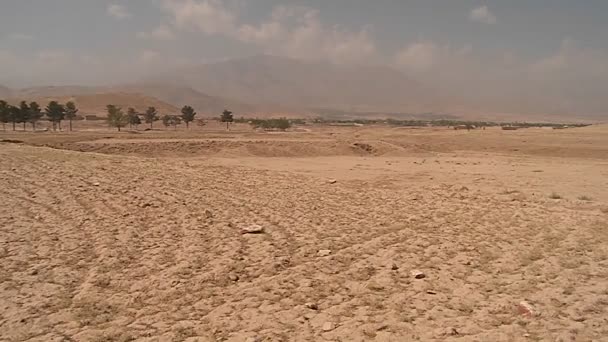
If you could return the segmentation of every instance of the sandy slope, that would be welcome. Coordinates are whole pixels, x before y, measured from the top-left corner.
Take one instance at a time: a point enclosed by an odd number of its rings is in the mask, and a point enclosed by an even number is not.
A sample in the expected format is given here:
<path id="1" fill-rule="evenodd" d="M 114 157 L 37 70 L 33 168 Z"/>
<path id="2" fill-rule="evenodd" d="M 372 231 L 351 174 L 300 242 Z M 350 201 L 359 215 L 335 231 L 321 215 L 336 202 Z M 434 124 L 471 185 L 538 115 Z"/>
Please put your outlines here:
<path id="1" fill-rule="evenodd" d="M 554 150 L 535 150 L 544 140 L 528 132 L 530 154 L 508 151 L 513 142 L 504 137 L 503 151 L 462 152 L 481 137 L 472 135 L 455 138 L 452 131 L 431 139 L 425 135 L 415 143 L 426 146 L 423 153 L 356 155 L 346 137 L 377 143 L 382 140 L 407 146 L 415 139 L 371 132 L 315 134 L 309 138 L 335 143 L 338 157 L 264 157 L 248 150 L 238 158 L 224 158 L 220 152 L 174 158 L 149 158 L 164 150 L 147 147 L 144 153 L 99 154 L 14 144 L 0 144 L 0 199 L 0 341 L 416 341 L 606 340 L 608 333 L 608 206 L 603 187 L 608 184 L 606 160 L 596 144 L 587 148 L 596 157 L 553 157 Z M 264 235 L 242 235 L 240 229 L 254 223 L 265 227 Z M 522 301 L 530 302 L 535 312 L 528 316 L 519 308 Z M 461 144 L 446 152 L 437 152 L 452 138 Z M 268 145 L 283 149 L 285 139 L 303 139 L 289 135 Z M 417 268 L 427 275 L 417 280 L 409 273 Z M 560 192 L 561 200 L 547 198 L 550 191 Z M 487 137 L 487 146 L 501 145 L 496 139 Z M 329 256 L 319 256 L 318 250 L 332 250 Z M 576 199 L 583 194 L 593 197 L 591 201 Z M 316 303 L 318 310 L 307 308 L 305 303 Z M 96 140 L 83 136 L 84 145 Z"/>

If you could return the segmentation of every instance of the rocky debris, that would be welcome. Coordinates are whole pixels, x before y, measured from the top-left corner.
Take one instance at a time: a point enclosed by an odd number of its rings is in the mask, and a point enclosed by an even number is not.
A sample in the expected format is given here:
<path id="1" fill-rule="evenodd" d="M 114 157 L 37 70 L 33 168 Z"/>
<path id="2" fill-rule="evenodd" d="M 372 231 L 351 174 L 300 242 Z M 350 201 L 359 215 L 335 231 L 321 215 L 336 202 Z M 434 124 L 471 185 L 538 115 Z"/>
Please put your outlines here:
<path id="1" fill-rule="evenodd" d="M 241 230 L 242 234 L 260 234 L 264 233 L 264 228 L 261 226 L 256 224 L 245 227 L 244 226 Z"/>
<path id="2" fill-rule="evenodd" d="M 361 149 L 363 151 L 370 153 L 374 152 L 374 150 L 373 146 L 370 145 L 365 143 L 354 143 L 352 146 L 355 148 Z"/>
<path id="3" fill-rule="evenodd" d="M 392 270 L 397 270 L 400 268 L 394 263 L 393 264 L 392 263 L 390 267 L 391 269 Z"/>
<path id="4" fill-rule="evenodd" d="M 262 338 L 258 337 L 249 337 L 244 341 L 247 342 L 261 342 L 262 340 Z"/>
<path id="5" fill-rule="evenodd" d="M 322 327 L 322 330 L 326 332 L 327 332 L 331 331 L 335 329 L 335 324 L 332 322 L 325 322 Z"/>
<path id="6" fill-rule="evenodd" d="M 330 179 L 327 181 L 329 184 L 333 184 L 337 183 L 337 180 L 336 179 Z"/>
<path id="7" fill-rule="evenodd" d="M 101 185 L 100 184 L 99 182 L 93 182 L 92 185 L 97 187 Z"/>
<path id="8" fill-rule="evenodd" d="M 517 309 L 520 315 L 527 317 L 532 317 L 537 315 L 538 313 L 534 307 L 529 303 L 526 301 L 522 301 L 518 304 Z"/>
<path id="9" fill-rule="evenodd" d="M 315 310 L 315 311 L 319 309 L 317 304 L 315 303 L 308 302 L 310 303 L 305 303 L 305 307 L 309 308 L 307 309 Z"/>
<path id="10" fill-rule="evenodd" d="M 330 250 L 320 250 L 317 252 L 317 256 L 321 257 L 325 257 L 331 255 L 332 251 Z"/>
<path id="11" fill-rule="evenodd" d="M 233 273 L 232 273 L 228 275 L 228 279 L 231 281 L 236 282 L 239 280 L 239 276 Z"/>
<path id="12" fill-rule="evenodd" d="M 422 279 L 426 277 L 426 274 L 419 270 L 412 270 L 411 273 L 412 277 L 416 279 Z"/>
<path id="13" fill-rule="evenodd" d="M 142 203 L 138 206 L 141 208 L 146 208 L 151 206 L 152 204 L 148 202 L 144 202 L 146 203 Z"/>
<path id="14" fill-rule="evenodd" d="M 426 293 L 431 295 L 435 295 L 438 293 L 435 291 L 431 290 L 427 290 Z"/>
<path id="15" fill-rule="evenodd" d="M 213 213 L 209 210 L 205 210 L 204 215 L 205 213 L 205 217 L 208 219 L 211 219 L 213 217 Z"/>
<path id="16" fill-rule="evenodd" d="M 308 313 L 306 314 L 302 317 L 306 320 L 312 320 L 315 316 L 315 314 L 313 313 Z"/>

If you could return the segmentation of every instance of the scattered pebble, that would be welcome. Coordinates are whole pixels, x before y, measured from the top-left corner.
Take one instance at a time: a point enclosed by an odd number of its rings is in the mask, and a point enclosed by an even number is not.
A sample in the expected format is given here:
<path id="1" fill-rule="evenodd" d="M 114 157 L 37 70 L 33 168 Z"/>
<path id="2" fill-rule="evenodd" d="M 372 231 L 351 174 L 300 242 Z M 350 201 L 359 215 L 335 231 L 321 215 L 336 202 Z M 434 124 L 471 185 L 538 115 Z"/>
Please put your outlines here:
<path id="1" fill-rule="evenodd" d="M 308 302 L 310 303 L 305 303 L 305 306 L 310 309 L 315 311 L 319 309 L 317 304 L 316 303 L 312 303 Z"/>
<path id="2" fill-rule="evenodd" d="M 205 210 L 205 216 L 208 220 L 209 219 L 213 217 L 213 213 L 209 210 Z"/>
<path id="3" fill-rule="evenodd" d="M 414 277 L 416 279 L 422 279 L 426 277 L 426 274 L 419 270 L 412 270 L 411 273 L 412 277 Z"/>
<path id="4" fill-rule="evenodd" d="M 335 329 L 335 324 L 331 322 L 325 322 L 322 327 L 322 330 L 326 332 L 330 331 Z"/>
<path id="5" fill-rule="evenodd" d="M 399 268 L 394 262 L 391 266 L 391 270 L 398 270 Z"/>
<path id="6" fill-rule="evenodd" d="M 317 254 L 319 257 L 323 257 L 331 255 L 331 250 L 319 250 Z"/>
<path id="7" fill-rule="evenodd" d="M 517 309 L 520 314 L 527 317 L 531 317 L 537 315 L 537 311 L 536 310 L 531 304 L 526 301 L 521 301 L 518 305 Z"/>
<path id="8" fill-rule="evenodd" d="M 100 186 L 100 183 L 99 182 L 95 182 L 91 185 L 96 186 Z"/>
<path id="9" fill-rule="evenodd" d="M 332 179 L 328 180 L 329 185 L 330 184 L 334 184 L 337 183 L 337 180 L 335 179 Z"/>
<path id="10" fill-rule="evenodd" d="M 234 281 L 232 282 L 237 282 L 239 280 L 239 276 L 235 274 L 229 274 L 228 276 L 229 280 Z"/>
<path id="11" fill-rule="evenodd" d="M 264 228 L 262 226 L 255 224 L 253 225 L 252 225 L 242 228 L 242 234 L 260 234 L 264 232 Z"/>
<path id="12" fill-rule="evenodd" d="M 427 290 L 426 293 L 428 294 L 435 295 L 438 293 L 435 291 L 431 290 Z"/>

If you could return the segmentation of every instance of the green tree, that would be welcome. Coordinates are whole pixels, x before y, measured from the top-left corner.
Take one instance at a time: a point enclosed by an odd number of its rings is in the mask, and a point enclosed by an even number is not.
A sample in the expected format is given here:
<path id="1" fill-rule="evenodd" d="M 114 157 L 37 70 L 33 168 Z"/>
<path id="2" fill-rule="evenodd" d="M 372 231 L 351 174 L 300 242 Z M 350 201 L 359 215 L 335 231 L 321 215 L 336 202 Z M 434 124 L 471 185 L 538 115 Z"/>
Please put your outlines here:
<path id="1" fill-rule="evenodd" d="M 0 122 L 2 122 L 4 132 L 5 130 L 6 132 L 6 126 L 5 128 L 6 123 L 10 122 L 10 107 L 6 101 L 2 100 L 0 100 Z"/>
<path id="2" fill-rule="evenodd" d="M 56 101 L 51 101 L 45 109 L 45 113 L 48 118 L 52 123 L 53 128 L 54 132 L 57 128 L 58 124 L 61 130 L 60 122 L 64 119 L 65 115 L 65 108 L 60 104 Z"/>
<path id="3" fill-rule="evenodd" d="M 145 122 L 150 124 L 150 129 L 154 128 L 153 127 L 153 122 L 159 120 L 158 114 L 157 110 L 153 107 L 149 107 L 144 114 L 144 120 Z"/>
<path id="4" fill-rule="evenodd" d="M 21 101 L 19 107 L 19 111 L 17 117 L 17 122 L 22 123 L 23 123 L 23 129 L 25 132 L 26 128 L 26 123 L 29 122 L 30 113 L 30 109 L 26 101 Z"/>
<path id="5" fill-rule="evenodd" d="M 127 113 L 128 123 L 132 129 L 133 126 L 135 126 L 137 130 L 137 127 L 140 123 L 141 125 L 141 120 L 139 116 L 139 114 L 135 109 L 131 107 L 130 109 L 129 107 Z"/>
<path id="6" fill-rule="evenodd" d="M 70 101 L 65 104 L 65 116 L 69 121 L 69 131 L 72 131 L 72 122 L 76 117 L 77 114 L 79 110 L 76 107 L 75 103 L 71 101 Z"/>
<path id="7" fill-rule="evenodd" d="M 177 125 L 181 124 L 182 119 L 178 116 L 172 115 L 167 115 L 169 114 L 162 116 L 162 120 L 164 127 L 173 126 L 175 130 L 177 129 Z"/>
<path id="8" fill-rule="evenodd" d="M 21 122 L 20 119 L 21 115 L 21 111 L 19 107 L 8 105 L 8 121 L 12 123 L 12 127 L 14 132 L 16 129 L 16 123 Z"/>
<path id="9" fill-rule="evenodd" d="M 43 116 L 42 110 L 41 108 L 37 102 L 31 102 L 29 106 L 30 108 L 29 122 L 32 124 L 32 129 L 34 132 L 36 128 L 36 124 Z"/>
<path id="10" fill-rule="evenodd" d="M 193 121 L 197 113 L 195 111 L 191 106 L 184 106 L 181 110 L 182 116 L 181 114 L 181 118 L 186 124 L 187 128 L 189 128 L 189 123 Z"/>
<path id="11" fill-rule="evenodd" d="M 123 113 L 121 108 L 114 105 L 107 105 L 107 121 L 110 127 L 116 127 L 120 133 L 121 127 L 125 127 L 128 122 L 128 117 Z"/>
<path id="12" fill-rule="evenodd" d="M 234 121 L 233 113 L 232 112 L 228 110 L 224 110 L 220 118 L 221 122 L 225 122 L 226 124 L 227 130 L 229 130 L 229 124 Z"/>

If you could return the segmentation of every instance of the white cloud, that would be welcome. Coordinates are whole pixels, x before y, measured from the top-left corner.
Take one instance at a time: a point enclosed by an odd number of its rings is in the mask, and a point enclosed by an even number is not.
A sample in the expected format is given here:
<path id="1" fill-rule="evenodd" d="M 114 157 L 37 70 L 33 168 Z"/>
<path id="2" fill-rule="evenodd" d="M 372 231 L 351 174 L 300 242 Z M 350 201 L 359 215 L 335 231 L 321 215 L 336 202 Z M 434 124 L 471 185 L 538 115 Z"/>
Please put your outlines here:
<path id="1" fill-rule="evenodd" d="M 170 12 L 173 16 L 175 25 L 179 28 L 195 28 L 207 34 L 231 34 L 236 30 L 235 25 L 235 18 L 233 13 L 227 10 L 219 0 L 193 1 L 195 0 L 163 0 L 164 8 Z"/>
<path id="2" fill-rule="evenodd" d="M 139 32 L 136 34 L 137 38 L 144 39 L 170 40 L 176 39 L 172 30 L 169 26 L 162 24 L 150 32 Z"/>
<path id="3" fill-rule="evenodd" d="M 128 11 L 128 10 L 125 6 L 117 4 L 112 4 L 108 5 L 107 10 L 108 15 L 120 20 L 121 19 L 125 19 L 131 17 L 131 15 Z"/>
<path id="4" fill-rule="evenodd" d="M 256 25 L 239 23 L 237 14 L 218 0 L 163 0 L 164 7 L 171 15 L 177 29 L 194 29 L 209 35 L 220 35 L 246 43 L 257 45 L 266 52 L 307 59 L 323 59 L 338 63 L 355 63 L 368 62 L 377 55 L 376 47 L 367 27 L 353 31 L 346 30 L 336 26 L 332 27 L 325 27 L 320 21 L 318 11 L 300 6 L 276 6 L 267 20 Z"/>
<path id="5" fill-rule="evenodd" d="M 559 49 L 553 54 L 537 61 L 532 64 L 530 68 L 533 72 L 555 74 L 570 72 L 579 75 L 608 76 L 608 51 L 598 51 L 579 47 L 576 42 L 568 38 L 564 38 L 561 43 Z"/>
<path id="6" fill-rule="evenodd" d="M 434 42 L 418 42 L 409 45 L 397 53 L 395 57 L 395 62 L 397 66 L 409 71 L 427 71 L 436 63 L 440 49 Z"/>
<path id="7" fill-rule="evenodd" d="M 483 5 L 479 7 L 474 9 L 470 12 L 469 18 L 471 21 L 483 23 L 488 24 L 494 24 L 498 21 L 497 20 L 496 16 L 492 13 L 486 5 Z"/>

